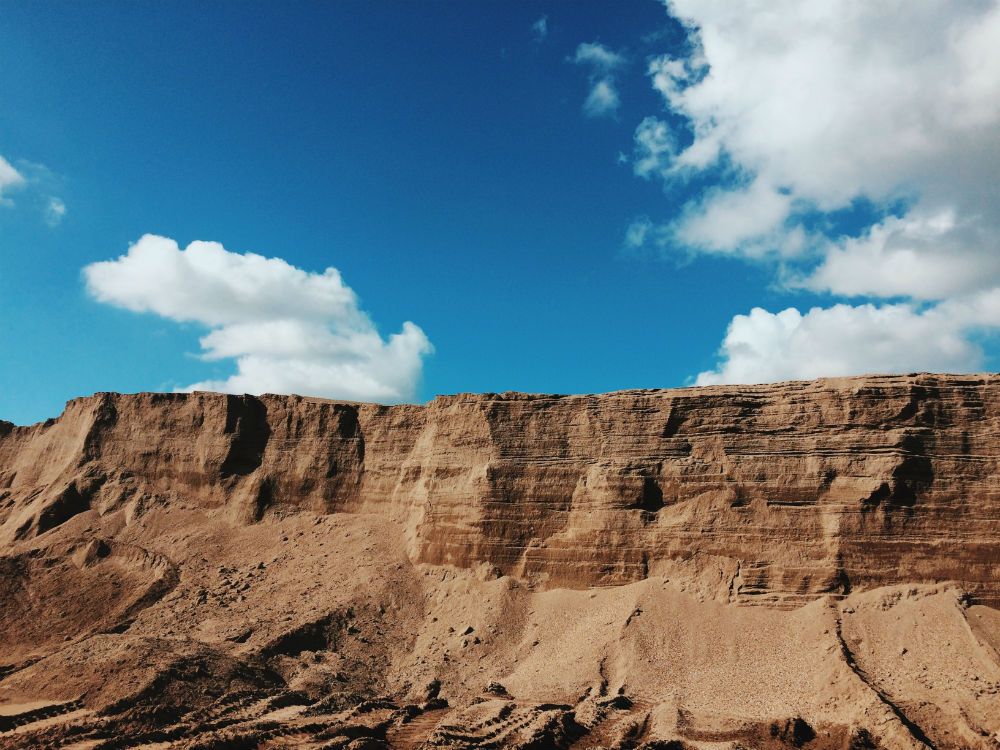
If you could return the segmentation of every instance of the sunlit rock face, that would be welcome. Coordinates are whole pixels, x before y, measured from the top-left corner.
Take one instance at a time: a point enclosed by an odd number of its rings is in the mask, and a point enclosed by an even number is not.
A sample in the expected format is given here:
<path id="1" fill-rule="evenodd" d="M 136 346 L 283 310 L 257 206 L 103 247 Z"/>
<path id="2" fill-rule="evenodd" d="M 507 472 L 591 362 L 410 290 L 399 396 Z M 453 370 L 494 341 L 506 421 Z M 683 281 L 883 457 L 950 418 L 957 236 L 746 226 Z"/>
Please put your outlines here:
<path id="1" fill-rule="evenodd" d="M 430 746 L 639 746 L 653 741 L 786 747 L 894 746 L 987 747 L 999 725 L 1000 643 L 1000 376 L 915 375 L 833 379 L 769 385 L 630 391 L 599 395 L 460 394 L 421 405 L 383 406 L 274 395 L 102 394 L 71 401 L 60 418 L 26 428 L 0 422 L 0 748 L 76 737 L 98 748 L 123 732 L 135 742 L 249 742 L 280 747 L 274 725 L 300 732 L 301 746 Z"/>
<path id="2" fill-rule="evenodd" d="M 377 513 L 406 529 L 410 560 L 472 569 L 484 563 L 538 585 L 579 588 L 641 580 L 650 574 L 721 580 L 734 600 L 791 607 L 821 595 L 902 582 L 956 581 L 986 603 L 1000 602 L 1000 503 L 998 497 L 1000 382 L 992 377 L 911 376 L 837 379 L 772 385 L 625 392 L 583 396 L 488 394 L 439 397 L 423 407 L 341 403 L 290 396 L 233 396 L 214 394 L 101 394 L 71 402 L 60 419 L 26 428 L 6 426 L 0 445 L 0 485 L 5 495 L 1 531 L 8 542 L 38 536 L 85 509 L 105 514 L 151 499 L 230 509 L 234 522 L 258 522 L 270 509 Z"/>

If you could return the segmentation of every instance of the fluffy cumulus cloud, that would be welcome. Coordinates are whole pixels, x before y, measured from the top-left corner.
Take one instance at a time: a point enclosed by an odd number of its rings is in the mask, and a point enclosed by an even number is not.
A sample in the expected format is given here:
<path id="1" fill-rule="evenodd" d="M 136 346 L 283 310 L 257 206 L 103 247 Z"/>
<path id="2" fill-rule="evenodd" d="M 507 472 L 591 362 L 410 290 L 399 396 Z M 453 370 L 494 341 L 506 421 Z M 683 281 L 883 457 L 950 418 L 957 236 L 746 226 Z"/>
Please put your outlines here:
<path id="1" fill-rule="evenodd" d="M 590 90 L 583 106 L 584 113 L 590 117 L 608 116 L 616 113 L 621 102 L 615 80 L 615 72 L 625 64 L 624 57 L 599 43 L 593 43 L 581 43 L 570 61 L 588 67 L 590 71 L 589 80 Z"/>
<path id="2" fill-rule="evenodd" d="M 87 265 L 83 270 L 89 294 L 99 301 L 136 312 L 150 312 L 175 321 L 200 323 L 211 329 L 200 341 L 206 360 L 234 359 L 238 371 L 226 380 L 197 382 L 184 389 L 245 393 L 291 393 L 344 399 L 395 402 L 413 399 L 421 373 L 423 357 L 433 349 L 423 331 L 411 322 L 404 323 L 401 331 L 384 340 L 336 269 L 330 267 L 320 274 L 299 269 L 278 258 L 229 252 L 216 242 L 192 242 L 183 251 L 173 239 L 146 234 L 119 259 Z"/>
<path id="3" fill-rule="evenodd" d="M 809 274 L 795 283 L 806 288 L 848 296 L 871 296 L 880 297 L 907 296 L 927 300 L 945 299 L 1000 285 L 1000 238 L 981 216 L 965 216 L 959 219 L 954 209 L 945 209 L 936 214 L 913 214 L 902 217 L 889 217 L 870 227 L 860 237 L 843 237 L 823 245 L 823 261 Z"/>
<path id="4" fill-rule="evenodd" d="M 996 225 L 1000 215 L 996 178 L 1000 165 L 996 134 L 1000 120 L 1000 8 L 995 2 L 952 3 L 942 0 L 914 3 L 802 3 L 794 1 L 736 4 L 718 0 L 671 0 L 667 8 L 689 27 L 695 52 L 683 61 L 661 56 L 649 64 L 652 83 L 672 111 L 688 120 L 694 139 L 682 149 L 664 151 L 657 168 L 667 178 L 683 178 L 730 160 L 743 178 L 736 186 L 702 197 L 681 226 L 689 231 L 688 240 L 722 251 L 739 251 L 741 242 L 783 226 L 797 204 L 828 212 L 848 205 L 859 195 L 878 201 L 910 198 L 914 217 L 936 216 L 946 209 Z M 691 226 L 699 214 L 712 211 L 747 227 L 723 243 Z M 774 203 L 765 222 L 746 222 L 769 195 Z M 734 193 L 750 196 L 757 200 L 734 200 Z"/>
<path id="5" fill-rule="evenodd" d="M 775 265 L 777 280 L 788 287 L 859 300 L 860 304 L 775 313 L 759 310 L 734 318 L 721 350 L 725 360 L 716 371 L 699 375 L 699 382 L 763 380 L 854 372 L 973 368 L 982 362 L 963 311 L 982 306 L 982 299 L 1000 288 L 1000 2 L 994 0 L 863 3 L 857 2 L 802 3 L 797 0 L 739 3 L 722 0 L 664 0 L 668 11 L 689 31 L 685 55 L 651 57 L 648 76 L 670 114 L 647 117 L 636 129 L 633 169 L 640 178 L 662 180 L 667 186 L 706 184 L 673 217 L 630 233 L 627 239 L 693 253 L 726 254 Z M 861 203 L 873 206 L 873 218 L 842 236 L 835 235 L 824 220 Z M 1000 327 L 1000 318 L 974 321 L 978 327 Z"/>
<path id="6" fill-rule="evenodd" d="M 752 383 L 840 376 L 871 372 L 881 373 L 920 371 L 974 371 L 982 365 L 982 350 L 967 339 L 966 330 L 973 322 L 937 308 L 922 312 L 907 304 L 854 306 L 839 304 L 829 308 L 814 308 L 803 314 L 793 307 L 774 314 L 761 308 L 754 308 L 749 315 L 736 315 L 730 324 L 722 346 L 723 361 L 715 370 L 699 373 L 695 384 Z"/>

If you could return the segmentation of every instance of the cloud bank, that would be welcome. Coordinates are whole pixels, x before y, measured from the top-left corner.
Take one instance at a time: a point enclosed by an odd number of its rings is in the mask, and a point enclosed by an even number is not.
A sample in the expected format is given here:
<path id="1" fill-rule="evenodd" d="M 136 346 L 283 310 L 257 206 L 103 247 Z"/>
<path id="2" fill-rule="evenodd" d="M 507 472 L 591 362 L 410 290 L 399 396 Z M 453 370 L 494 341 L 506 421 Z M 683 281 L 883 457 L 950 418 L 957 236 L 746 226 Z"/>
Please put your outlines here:
<path id="1" fill-rule="evenodd" d="M 136 312 L 151 312 L 173 321 L 199 323 L 211 329 L 200 341 L 205 360 L 235 359 L 237 372 L 225 380 L 196 382 L 181 390 L 208 390 L 235 393 L 294 393 L 331 398 L 393 402 L 413 400 L 421 374 L 423 357 L 433 350 L 423 331 L 411 322 L 404 323 L 402 330 L 383 341 L 368 315 L 359 308 L 357 297 L 333 267 L 320 274 L 304 271 L 279 258 L 229 252 L 219 243 L 195 241 L 182 250 L 173 239 L 146 234 L 118 259 L 90 264 L 83 269 L 88 293 L 97 301 Z"/>
<path id="2" fill-rule="evenodd" d="M 636 175 L 672 186 L 709 183 L 670 220 L 658 224 L 641 218 L 626 234 L 629 245 L 733 256 L 774 265 L 777 281 L 789 289 L 883 302 L 771 313 L 761 309 L 734 317 L 720 352 L 724 359 L 716 370 L 699 375 L 698 382 L 744 382 L 867 372 L 894 372 L 922 369 L 966 370 L 981 366 L 982 354 L 973 342 L 978 332 L 1000 326 L 1000 318 L 971 318 L 959 311 L 982 308 L 1000 288 L 1000 144 L 1000 4 L 995 0 L 864 3 L 730 2 L 723 0 L 665 0 L 666 7 L 688 30 L 687 53 L 682 57 L 656 56 L 648 64 L 650 82 L 671 114 L 648 117 L 635 129 L 633 167 Z M 872 217 L 854 231 L 839 235 L 830 229 L 838 212 L 850 212 L 860 204 L 872 205 Z"/>
<path id="3" fill-rule="evenodd" d="M 868 372 L 889 373 L 920 371 L 974 371 L 981 367 L 983 356 L 981 349 L 967 338 L 966 330 L 975 323 L 952 311 L 935 308 L 922 312 L 907 304 L 877 306 L 870 304 L 855 306 L 839 304 L 829 308 L 816 307 L 803 314 L 793 307 L 775 314 L 756 307 L 748 314 L 733 317 L 722 345 L 723 362 L 714 370 L 700 373 L 695 382 L 699 385 L 773 382 L 783 380 L 841 376 Z"/>

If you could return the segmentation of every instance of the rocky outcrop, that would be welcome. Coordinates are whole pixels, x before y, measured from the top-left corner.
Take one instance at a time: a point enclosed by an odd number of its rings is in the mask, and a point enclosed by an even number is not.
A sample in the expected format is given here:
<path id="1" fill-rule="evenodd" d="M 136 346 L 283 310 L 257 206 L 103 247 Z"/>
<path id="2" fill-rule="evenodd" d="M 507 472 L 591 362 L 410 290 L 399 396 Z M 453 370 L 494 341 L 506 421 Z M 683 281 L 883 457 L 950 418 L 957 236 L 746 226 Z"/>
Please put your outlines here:
<path id="1" fill-rule="evenodd" d="M 405 528 L 412 561 L 472 568 L 483 565 L 541 586 L 580 587 L 626 583 L 654 574 L 678 577 L 708 596 L 788 607 L 821 596 L 903 582 L 957 581 L 983 604 L 1000 604 L 1000 481 L 1000 377 L 915 375 L 835 379 L 775 385 L 634 391 L 584 396 L 489 394 L 439 397 L 426 405 L 380 406 L 271 395 L 260 397 L 211 394 L 100 394 L 71 401 L 60 418 L 29 427 L 4 426 L 0 433 L 0 536 L 9 542 L 36 537 L 85 510 L 138 512 L 149 503 L 191 502 L 205 508 L 225 507 L 236 522 L 251 523 L 282 509 L 380 514 Z"/>
<path id="2" fill-rule="evenodd" d="M 1000 500 L 998 496 L 1000 376 L 915 375 L 575 396 L 491 394 L 440 397 L 426 405 L 381 406 L 272 395 L 101 394 L 72 401 L 59 418 L 25 428 L 0 421 L 0 748 L 43 747 L 285 748 L 560 748 L 989 748 L 1000 743 Z"/>

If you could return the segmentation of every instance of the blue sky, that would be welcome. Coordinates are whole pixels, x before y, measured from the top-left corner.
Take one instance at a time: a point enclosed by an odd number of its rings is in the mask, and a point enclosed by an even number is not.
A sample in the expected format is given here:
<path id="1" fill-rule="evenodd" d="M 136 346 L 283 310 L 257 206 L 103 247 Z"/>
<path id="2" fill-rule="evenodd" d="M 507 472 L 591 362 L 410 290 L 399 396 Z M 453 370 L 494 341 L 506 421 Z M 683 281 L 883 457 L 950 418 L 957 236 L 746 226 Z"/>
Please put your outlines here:
<path id="1" fill-rule="evenodd" d="M 997 127 L 1000 121 L 997 3 L 862 5 L 633 1 L 620 3 L 450 2 L 3 4 L 0 37 L 0 417 L 24 424 L 58 414 L 67 399 L 101 390 L 129 391 L 198 388 L 402 401 L 461 391 L 587 392 L 922 369 L 964 371 L 996 368 L 1000 284 Z"/>

